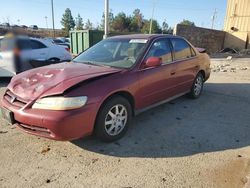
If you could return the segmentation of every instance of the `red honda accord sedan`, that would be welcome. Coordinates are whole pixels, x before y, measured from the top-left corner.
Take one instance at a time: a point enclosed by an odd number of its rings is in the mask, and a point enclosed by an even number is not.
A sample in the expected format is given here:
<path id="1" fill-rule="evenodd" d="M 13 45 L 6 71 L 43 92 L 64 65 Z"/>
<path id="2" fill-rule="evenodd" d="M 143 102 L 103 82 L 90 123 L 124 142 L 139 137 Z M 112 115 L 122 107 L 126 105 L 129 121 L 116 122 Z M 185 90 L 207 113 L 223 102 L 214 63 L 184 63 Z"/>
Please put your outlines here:
<path id="1" fill-rule="evenodd" d="M 166 35 L 128 35 L 112 37 L 102 41 L 87 50 L 78 56 L 70 63 L 56 64 L 27 71 L 13 77 L 1 101 L 1 116 L 10 124 L 14 124 L 22 130 L 28 133 L 39 136 L 57 140 L 73 140 L 94 133 L 101 139 L 105 141 L 113 141 L 122 137 L 128 129 L 131 119 L 134 115 L 188 93 L 191 98 L 197 98 L 201 95 L 204 82 L 210 77 L 210 61 L 208 55 L 201 49 L 194 48 L 188 41 L 181 37 Z"/>

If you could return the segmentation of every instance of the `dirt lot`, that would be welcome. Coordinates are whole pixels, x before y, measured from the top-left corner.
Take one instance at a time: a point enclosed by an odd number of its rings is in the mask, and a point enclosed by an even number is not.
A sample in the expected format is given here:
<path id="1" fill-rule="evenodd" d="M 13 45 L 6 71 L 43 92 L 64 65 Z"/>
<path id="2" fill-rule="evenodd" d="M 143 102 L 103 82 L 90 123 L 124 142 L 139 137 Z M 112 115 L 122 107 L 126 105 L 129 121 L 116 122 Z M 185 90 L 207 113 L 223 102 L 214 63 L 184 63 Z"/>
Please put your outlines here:
<path id="1" fill-rule="evenodd" d="M 125 187 L 223 187 L 227 188 L 234 187 L 248 187 L 248 177 L 250 178 L 250 77 L 250 58 L 230 61 L 213 60 L 213 72 L 210 79 L 206 84 L 202 97 L 196 101 L 184 97 L 144 113 L 135 118 L 126 137 L 117 142 L 109 144 L 99 142 L 92 137 L 72 142 L 58 142 L 36 137 L 22 133 L 13 126 L 9 126 L 0 120 L 0 187 Z M 7 80 L 0 83 L 0 93 L 3 94 Z"/>

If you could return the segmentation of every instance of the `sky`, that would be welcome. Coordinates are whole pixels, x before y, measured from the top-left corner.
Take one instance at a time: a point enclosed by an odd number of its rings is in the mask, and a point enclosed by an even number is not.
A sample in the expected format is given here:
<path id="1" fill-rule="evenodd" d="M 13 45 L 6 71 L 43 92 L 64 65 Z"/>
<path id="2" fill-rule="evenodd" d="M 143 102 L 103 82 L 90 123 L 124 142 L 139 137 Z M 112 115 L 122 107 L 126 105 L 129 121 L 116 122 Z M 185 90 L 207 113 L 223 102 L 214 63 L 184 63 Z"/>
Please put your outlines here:
<path id="1" fill-rule="evenodd" d="M 217 12 L 215 22 L 215 29 L 223 29 L 224 20 L 227 4 L 227 0 L 207 0 L 203 1 L 199 0 L 129 0 L 110 0 L 110 8 L 115 15 L 123 10 L 128 16 L 132 14 L 134 9 L 139 8 L 146 19 L 151 19 L 153 6 L 155 3 L 155 10 L 154 17 L 161 25 L 164 20 L 172 27 L 184 19 L 187 19 L 194 22 L 197 26 L 211 28 L 212 22 L 212 17 L 216 8 Z M 51 4 L 51 0 L 6 0 L 1 4 L 0 13 L 0 23 L 7 22 L 9 19 L 10 24 L 31 25 L 37 25 L 42 28 L 46 28 L 46 21 L 45 17 L 47 17 L 48 28 L 52 28 Z M 74 18 L 75 18 L 79 12 L 85 23 L 89 19 L 95 26 L 101 22 L 104 6 L 104 0 L 54 0 L 55 22 L 55 27 L 59 29 L 62 27 L 60 22 L 63 14 L 66 8 L 70 8 Z"/>

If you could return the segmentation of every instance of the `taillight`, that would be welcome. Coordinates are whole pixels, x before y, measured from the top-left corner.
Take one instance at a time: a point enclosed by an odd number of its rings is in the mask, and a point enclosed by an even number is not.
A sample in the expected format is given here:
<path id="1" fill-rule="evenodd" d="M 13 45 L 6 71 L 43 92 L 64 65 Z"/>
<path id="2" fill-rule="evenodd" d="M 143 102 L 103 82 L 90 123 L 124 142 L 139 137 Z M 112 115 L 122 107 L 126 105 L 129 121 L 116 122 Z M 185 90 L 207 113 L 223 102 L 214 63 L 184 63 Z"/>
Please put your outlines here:
<path id="1" fill-rule="evenodd" d="M 66 51 L 70 52 L 70 48 L 66 48 L 65 47 Z"/>

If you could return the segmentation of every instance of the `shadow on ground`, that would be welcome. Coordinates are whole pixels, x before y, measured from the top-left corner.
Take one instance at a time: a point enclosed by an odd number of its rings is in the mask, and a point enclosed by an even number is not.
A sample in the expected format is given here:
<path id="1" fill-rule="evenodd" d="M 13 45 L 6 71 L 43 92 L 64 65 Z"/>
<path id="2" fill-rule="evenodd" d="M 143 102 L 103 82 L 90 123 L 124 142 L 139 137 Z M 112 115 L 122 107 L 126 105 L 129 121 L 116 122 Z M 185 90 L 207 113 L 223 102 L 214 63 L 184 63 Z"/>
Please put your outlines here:
<path id="1" fill-rule="evenodd" d="M 201 98 L 197 100 L 191 100 L 186 97 L 182 97 L 169 103 L 150 110 L 136 117 L 135 118 L 129 130 L 123 139 L 113 143 L 103 143 L 95 138 L 91 137 L 74 141 L 72 143 L 86 150 L 110 156 L 125 157 L 162 158 L 160 157 L 179 157 L 208 152 L 213 152 L 244 147 L 250 145 L 250 118 L 249 114 L 250 110 L 250 84 L 217 84 L 207 83 Z"/>

